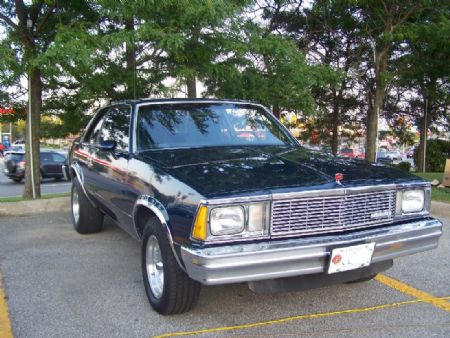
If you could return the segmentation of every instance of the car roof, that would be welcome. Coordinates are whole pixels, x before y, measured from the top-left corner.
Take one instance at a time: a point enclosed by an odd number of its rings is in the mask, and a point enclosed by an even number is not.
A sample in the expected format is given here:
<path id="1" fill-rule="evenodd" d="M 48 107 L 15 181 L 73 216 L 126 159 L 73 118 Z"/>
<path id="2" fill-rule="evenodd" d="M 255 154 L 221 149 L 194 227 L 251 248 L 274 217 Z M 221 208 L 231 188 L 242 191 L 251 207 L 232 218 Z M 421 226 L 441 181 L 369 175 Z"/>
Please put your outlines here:
<path id="1" fill-rule="evenodd" d="M 112 101 L 107 105 L 122 104 L 130 104 L 151 103 L 155 102 L 162 103 L 184 103 L 182 102 L 191 103 L 197 103 L 195 102 L 201 103 L 203 102 L 208 103 L 208 102 L 212 103 L 216 102 L 231 103 L 258 104 L 256 102 L 234 99 L 227 99 L 205 98 L 142 98 L 140 99 L 131 99 L 116 101 Z"/>

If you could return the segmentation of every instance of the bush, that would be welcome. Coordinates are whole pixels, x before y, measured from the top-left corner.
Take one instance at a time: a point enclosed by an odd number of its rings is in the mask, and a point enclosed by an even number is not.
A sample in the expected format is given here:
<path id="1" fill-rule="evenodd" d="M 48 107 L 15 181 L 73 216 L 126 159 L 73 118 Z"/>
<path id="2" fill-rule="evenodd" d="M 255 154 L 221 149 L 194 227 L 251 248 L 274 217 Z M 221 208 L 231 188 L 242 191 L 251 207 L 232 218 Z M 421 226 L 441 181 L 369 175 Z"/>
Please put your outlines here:
<path id="1" fill-rule="evenodd" d="M 445 167 L 445 162 L 447 158 L 450 158 L 450 141 L 440 140 L 430 140 L 427 142 L 426 163 L 426 172 L 443 172 Z M 418 162 L 418 147 L 414 153 L 414 159 L 417 164 Z"/>
<path id="2" fill-rule="evenodd" d="M 396 165 L 393 166 L 403 171 L 409 172 L 411 168 L 411 163 L 407 162 L 401 162 Z"/>

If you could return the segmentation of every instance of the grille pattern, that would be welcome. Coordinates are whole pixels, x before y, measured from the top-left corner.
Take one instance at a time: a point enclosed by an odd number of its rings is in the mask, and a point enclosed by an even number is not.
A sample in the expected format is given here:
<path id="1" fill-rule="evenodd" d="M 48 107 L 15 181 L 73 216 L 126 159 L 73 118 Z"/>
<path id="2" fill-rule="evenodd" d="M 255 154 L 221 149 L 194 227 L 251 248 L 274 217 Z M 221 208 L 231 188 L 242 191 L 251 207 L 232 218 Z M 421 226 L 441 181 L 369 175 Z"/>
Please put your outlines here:
<path id="1" fill-rule="evenodd" d="M 349 195 L 321 197 L 313 197 L 285 200 L 274 201 L 272 205 L 272 210 L 271 233 L 273 236 L 284 235 L 292 235 L 299 234 L 304 235 L 328 233 L 336 231 L 345 231 L 353 229 L 363 228 L 392 223 L 395 215 L 396 191 L 382 191 L 384 192 L 361 193 Z"/>

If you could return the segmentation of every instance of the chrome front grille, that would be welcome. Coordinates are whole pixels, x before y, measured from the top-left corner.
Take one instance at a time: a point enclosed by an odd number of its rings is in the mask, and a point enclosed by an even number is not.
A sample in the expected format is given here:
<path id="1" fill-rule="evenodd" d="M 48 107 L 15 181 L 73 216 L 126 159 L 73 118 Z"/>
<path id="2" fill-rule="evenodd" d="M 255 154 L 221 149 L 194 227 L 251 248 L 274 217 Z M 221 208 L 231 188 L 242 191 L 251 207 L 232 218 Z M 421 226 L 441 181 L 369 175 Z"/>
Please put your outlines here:
<path id="1" fill-rule="evenodd" d="M 358 193 L 338 196 L 310 197 L 286 200 L 276 200 L 272 203 L 271 236 L 294 235 L 305 235 L 337 232 L 392 223 L 395 215 L 396 191 L 380 191 L 382 192 Z"/>

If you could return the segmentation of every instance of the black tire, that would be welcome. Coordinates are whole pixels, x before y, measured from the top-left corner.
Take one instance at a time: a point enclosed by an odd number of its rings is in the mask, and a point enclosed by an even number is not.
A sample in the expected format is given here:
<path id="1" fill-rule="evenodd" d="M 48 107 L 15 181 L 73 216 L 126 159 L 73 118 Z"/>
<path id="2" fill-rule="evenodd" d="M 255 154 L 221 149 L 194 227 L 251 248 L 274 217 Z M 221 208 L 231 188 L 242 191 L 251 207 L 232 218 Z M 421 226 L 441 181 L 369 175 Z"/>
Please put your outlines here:
<path id="1" fill-rule="evenodd" d="M 87 234 L 99 232 L 102 230 L 103 222 L 103 215 L 97 208 L 93 206 L 84 194 L 78 182 L 75 178 L 72 185 L 71 197 L 72 217 L 74 227 L 77 232 L 81 234 Z M 76 201 L 78 201 L 78 212 L 76 212 Z"/>
<path id="2" fill-rule="evenodd" d="M 20 183 L 22 180 L 22 178 L 13 178 L 13 181 L 17 183 Z"/>
<path id="3" fill-rule="evenodd" d="M 367 282 L 373 279 L 377 276 L 377 274 L 373 274 L 375 275 L 372 275 L 365 277 L 357 279 L 352 281 L 346 282 L 346 284 L 351 284 Z"/>
<path id="4" fill-rule="evenodd" d="M 198 300 L 201 286 L 198 282 L 191 279 L 186 274 L 180 267 L 177 262 L 166 235 L 158 219 L 152 218 L 147 223 L 144 230 L 142 243 L 141 258 L 142 271 L 145 289 L 149 301 L 152 307 L 159 313 L 165 315 L 182 313 L 191 310 L 196 304 Z M 149 240 L 154 244 L 156 240 L 158 247 L 157 252 L 149 250 L 154 253 L 148 256 L 161 258 L 162 266 L 156 267 L 159 264 L 155 264 L 155 268 L 163 276 L 159 295 L 154 291 L 156 283 L 152 285 L 151 278 L 149 278 L 149 271 L 147 268 L 147 244 Z"/>

